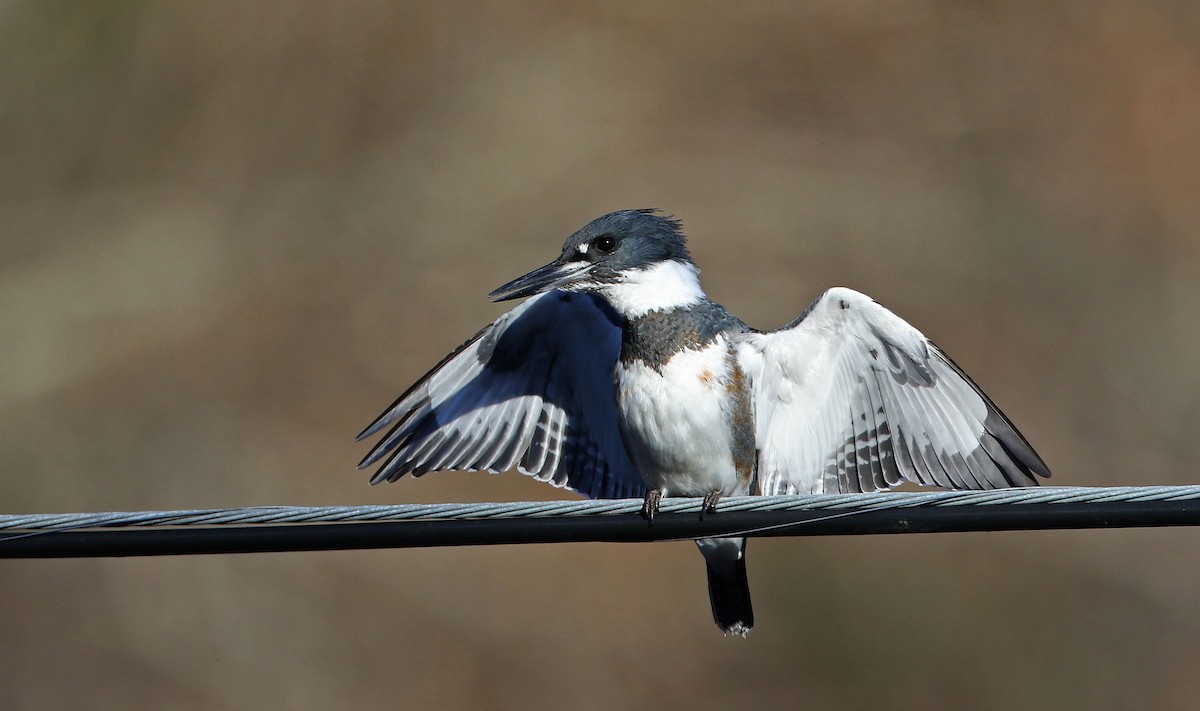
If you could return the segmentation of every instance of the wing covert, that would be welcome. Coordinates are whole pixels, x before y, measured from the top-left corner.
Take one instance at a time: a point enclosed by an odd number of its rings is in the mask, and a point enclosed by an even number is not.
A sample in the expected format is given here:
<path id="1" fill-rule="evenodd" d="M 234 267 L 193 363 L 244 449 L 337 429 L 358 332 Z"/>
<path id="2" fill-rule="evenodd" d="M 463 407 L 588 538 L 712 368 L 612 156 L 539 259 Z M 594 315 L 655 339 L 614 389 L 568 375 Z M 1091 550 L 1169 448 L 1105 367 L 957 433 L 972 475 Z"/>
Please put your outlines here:
<path id="1" fill-rule="evenodd" d="M 617 427 L 612 374 L 620 349 L 620 330 L 611 311 L 594 296 L 554 291 L 527 299 L 451 353 L 391 405 L 356 438 L 363 439 L 391 426 L 359 465 L 361 469 L 384 459 L 371 483 L 442 470 L 484 470 L 498 473 L 515 467 L 525 475 L 596 498 L 642 497 L 645 484 L 628 458 Z"/>
<path id="2" fill-rule="evenodd" d="M 948 488 L 982 489 L 1037 485 L 1036 476 L 1049 477 L 1049 470 L 1020 433 L 979 387 L 945 354 L 908 323 L 858 291 L 835 287 L 813 302 L 797 320 L 776 332 L 748 334 L 739 347 L 738 358 L 753 382 L 756 406 L 760 488 L 763 494 L 861 492 L 887 489 L 905 481 Z"/>

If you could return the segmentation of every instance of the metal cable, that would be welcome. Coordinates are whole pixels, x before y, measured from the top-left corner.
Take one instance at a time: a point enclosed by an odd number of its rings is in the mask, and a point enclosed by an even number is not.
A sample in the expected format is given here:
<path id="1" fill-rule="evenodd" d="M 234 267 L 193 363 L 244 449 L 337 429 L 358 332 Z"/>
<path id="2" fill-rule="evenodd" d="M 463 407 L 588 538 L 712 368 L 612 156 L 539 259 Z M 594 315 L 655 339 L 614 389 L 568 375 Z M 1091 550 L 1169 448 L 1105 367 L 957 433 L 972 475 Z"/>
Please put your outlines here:
<path id="1" fill-rule="evenodd" d="M 736 496 L 721 501 L 718 513 L 701 516 L 699 498 L 669 498 L 651 526 L 639 516 L 642 500 L 525 501 L 510 503 L 447 503 L 382 506 L 266 507 L 142 512 L 0 515 L 0 558 L 136 556 L 400 548 L 440 545 L 594 542 L 639 542 L 723 536 L 834 536 L 852 534 L 1054 530 L 1058 528 L 1093 528 L 1200 525 L 1200 486 L 1118 486 L 1114 488 L 1050 488 L 979 491 L 885 491 L 872 494 L 789 496 Z"/>
<path id="2" fill-rule="evenodd" d="M 580 500 L 563 501 L 418 504 L 304 507 L 280 506 L 192 510 L 0 515 L 0 531 L 78 530 L 91 528 L 217 526 L 295 523 L 365 523 L 369 522 L 541 518 L 635 514 L 641 512 L 642 499 Z M 843 511 L 903 509 L 922 507 L 972 506 L 978 507 L 1034 504 L 1148 502 L 1174 502 L 1200 499 L 1200 485 L 1181 486 L 1117 487 L 1037 487 L 974 491 L 887 492 L 785 496 L 740 496 L 723 498 L 719 504 L 719 512 L 786 511 Z M 663 498 L 662 513 L 699 514 L 701 498 Z"/>
<path id="3" fill-rule="evenodd" d="M 723 498 L 716 513 L 700 517 L 701 499 L 667 498 L 652 526 L 638 515 L 643 502 L 636 499 L 493 503 L 302 507 L 282 506 L 204 510 L 0 515 L 0 558 L 90 557 L 300 551 L 587 541 L 634 542 L 721 536 L 794 536 L 1200 525 L 1200 485 L 1096 488 L 1027 488 L 981 491 L 886 492 L 857 494 Z"/>

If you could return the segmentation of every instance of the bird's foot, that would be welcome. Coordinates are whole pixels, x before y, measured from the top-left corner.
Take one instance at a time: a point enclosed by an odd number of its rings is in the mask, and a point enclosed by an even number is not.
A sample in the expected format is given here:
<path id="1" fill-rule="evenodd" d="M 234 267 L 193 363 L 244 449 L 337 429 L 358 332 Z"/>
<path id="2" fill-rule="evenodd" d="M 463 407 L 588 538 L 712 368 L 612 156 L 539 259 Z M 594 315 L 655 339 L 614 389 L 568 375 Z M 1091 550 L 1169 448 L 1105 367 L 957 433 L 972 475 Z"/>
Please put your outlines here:
<path id="1" fill-rule="evenodd" d="M 662 497 L 662 493 L 660 489 L 651 489 L 647 491 L 641 511 L 641 515 L 647 520 L 651 526 L 654 522 L 654 516 L 659 512 Z"/>
<path id="2" fill-rule="evenodd" d="M 715 490 L 706 494 L 703 499 L 700 515 L 700 520 L 703 520 L 706 513 L 716 513 L 716 507 L 718 502 L 722 495 L 721 490 Z"/>

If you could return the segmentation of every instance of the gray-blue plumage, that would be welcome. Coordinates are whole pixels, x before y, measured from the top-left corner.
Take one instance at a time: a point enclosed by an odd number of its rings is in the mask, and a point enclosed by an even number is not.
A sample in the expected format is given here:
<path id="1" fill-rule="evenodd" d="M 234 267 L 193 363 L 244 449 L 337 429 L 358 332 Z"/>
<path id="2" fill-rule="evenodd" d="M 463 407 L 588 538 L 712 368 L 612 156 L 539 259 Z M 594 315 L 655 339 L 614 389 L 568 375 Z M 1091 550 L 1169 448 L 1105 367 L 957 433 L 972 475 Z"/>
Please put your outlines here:
<path id="1" fill-rule="evenodd" d="M 660 371 L 667 361 L 681 350 L 702 348 L 712 344 L 720 335 L 746 332 L 750 330 L 742 321 L 714 302 L 705 300 L 692 306 L 651 312 L 628 320 L 623 327 L 621 357 L 622 361 L 640 360 Z"/>
<path id="2" fill-rule="evenodd" d="M 605 235 L 616 239 L 616 246 L 606 254 L 591 250 L 583 252 L 586 260 L 598 263 L 600 273 L 605 279 L 616 280 L 624 271 L 670 260 L 690 263 L 692 259 L 678 220 L 660 214 L 654 209 L 638 209 L 613 212 L 593 220 L 566 240 L 563 249 L 563 256 L 579 255 L 579 248 Z"/>

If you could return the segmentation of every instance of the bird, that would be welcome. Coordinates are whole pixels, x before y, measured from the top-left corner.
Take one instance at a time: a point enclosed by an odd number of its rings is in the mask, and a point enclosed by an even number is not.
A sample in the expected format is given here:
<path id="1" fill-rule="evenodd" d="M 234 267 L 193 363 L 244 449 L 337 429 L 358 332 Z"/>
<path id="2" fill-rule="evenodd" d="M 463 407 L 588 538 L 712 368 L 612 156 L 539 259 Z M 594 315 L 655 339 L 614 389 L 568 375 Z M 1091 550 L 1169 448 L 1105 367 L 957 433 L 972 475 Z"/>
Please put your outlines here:
<path id="1" fill-rule="evenodd" d="M 910 483 L 957 490 L 1033 486 L 1051 472 L 1023 435 L 962 369 L 920 331 L 866 295 L 842 286 L 828 289 L 783 328 L 755 330 L 705 296 L 679 220 L 656 209 L 632 209 L 603 214 L 569 236 L 556 259 L 497 288 L 489 296 L 495 302 L 525 299 L 454 350 L 392 403 L 358 435 L 358 442 L 387 429 L 359 464 L 360 470 L 379 463 L 372 484 L 442 470 L 517 471 L 592 498 L 642 498 L 642 514 L 651 524 L 665 496 L 702 497 L 701 515 L 715 513 L 722 496 L 870 492 Z M 743 536 L 696 540 L 705 562 L 714 623 L 727 635 L 745 637 L 754 624 Z"/>

